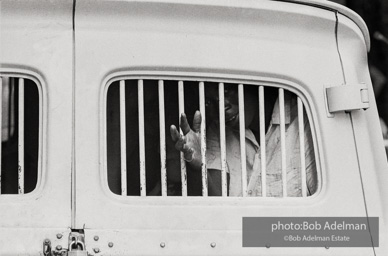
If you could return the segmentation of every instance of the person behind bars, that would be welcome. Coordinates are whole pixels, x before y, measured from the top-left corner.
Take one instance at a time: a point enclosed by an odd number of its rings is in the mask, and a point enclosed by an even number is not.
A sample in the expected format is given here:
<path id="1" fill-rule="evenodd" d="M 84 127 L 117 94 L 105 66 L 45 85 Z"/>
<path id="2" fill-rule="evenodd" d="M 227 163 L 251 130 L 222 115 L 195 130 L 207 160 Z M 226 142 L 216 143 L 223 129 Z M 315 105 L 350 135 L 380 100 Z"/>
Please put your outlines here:
<path id="1" fill-rule="evenodd" d="M 242 184 L 240 154 L 240 145 L 238 92 L 236 86 L 225 84 L 225 123 L 228 196 L 242 196 Z M 260 146 L 255 137 L 259 136 L 257 131 L 258 117 L 258 111 L 257 92 L 257 87 L 250 88 L 246 85 L 244 95 L 245 121 L 246 162 L 247 176 L 247 190 L 248 196 L 262 196 Z M 279 100 L 275 97 L 273 103 L 266 99 L 266 109 L 272 110 L 272 115 L 268 115 L 265 135 L 266 147 L 266 195 L 270 197 L 283 197 L 282 176 L 280 126 L 280 119 Z M 211 121 L 207 124 L 206 139 L 206 163 L 208 174 L 208 187 L 209 195 L 217 196 L 221 195 L 221 157 L 220 148 L 218 106 L 219 102 L 218 95 L 218 88 L 209 86 L 206 92 L 206 118 Z M 302 196 L 300 153 L 297 102 L 296 96 L 285 92 L 285 117 L 287 189 L 287 196 L 295 197 Z M 186 115 L 182 113 L 180 127 L 184 135 L 180 134 L 176 126 L 171 125 L 170 129 L 171 137 L 176 149 L 184 153 L 184 157 L 188 165 L 188 170 L 200 177 L 202 161 L 201 157 L 200 126 L 202 117 L 200 111 L 195 111 L 192 127 L 188 123 Z M 311 131 L 306 114 L 304 120 L 304 129 L 305 159 L 307 182 L 307 195 L 313 195 L 317 188 L 317 177 Z"/>

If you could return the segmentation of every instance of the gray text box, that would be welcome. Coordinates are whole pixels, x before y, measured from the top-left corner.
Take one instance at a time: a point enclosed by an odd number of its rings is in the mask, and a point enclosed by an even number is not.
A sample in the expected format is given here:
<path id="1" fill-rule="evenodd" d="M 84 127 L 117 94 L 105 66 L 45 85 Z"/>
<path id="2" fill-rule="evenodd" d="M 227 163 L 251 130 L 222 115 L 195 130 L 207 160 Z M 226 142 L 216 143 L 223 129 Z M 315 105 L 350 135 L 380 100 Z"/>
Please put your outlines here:
<path id="1" fill-rule="evenodd" d="M 379 221 L 378 217 L 280 217 L 243 217 L 243 247 L 379 247 Z"/>

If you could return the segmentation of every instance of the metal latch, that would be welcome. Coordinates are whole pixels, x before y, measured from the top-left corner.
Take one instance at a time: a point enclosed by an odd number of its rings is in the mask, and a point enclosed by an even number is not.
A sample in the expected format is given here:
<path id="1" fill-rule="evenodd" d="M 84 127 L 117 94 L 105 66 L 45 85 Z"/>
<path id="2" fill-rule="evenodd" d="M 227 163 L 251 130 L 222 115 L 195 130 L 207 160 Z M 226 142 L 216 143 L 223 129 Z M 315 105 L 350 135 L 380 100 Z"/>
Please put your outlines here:
<path id="1" fill-rule="evenodd" d="M 43 255 L 46 256 L 86 256 L 88 255 L 85 247 L 85 236 L 82 229 L 80 232 L 71 231 L 69 235 L 68 245 L 68 249 L 63 248 L 60 246 L 55 247 L 57 248 L 52 248 L 52 245 L 50 240 L 49 239 L 45 239 L 43 243 Z"/>
<path id="2" fill-rule="evenodd" d="M 71 232 L 69 235 L 69 246 L 68 256 L 87 256 L 87 252 L 85 246 L 85 237 L 84 233 L 76 232 Z"/>
<path id="3" fill-rule="evenodd" d="M 354 110 L 365 109 L 364 110 L 369 108 L 369 97 L 367 85 L 363 83 L 358 84 L 344 85 L 339 86 L 329 87 L 326 88 L 327 104 L 328 109 L 330 113 L 342 111 L 350 111 Z"/>

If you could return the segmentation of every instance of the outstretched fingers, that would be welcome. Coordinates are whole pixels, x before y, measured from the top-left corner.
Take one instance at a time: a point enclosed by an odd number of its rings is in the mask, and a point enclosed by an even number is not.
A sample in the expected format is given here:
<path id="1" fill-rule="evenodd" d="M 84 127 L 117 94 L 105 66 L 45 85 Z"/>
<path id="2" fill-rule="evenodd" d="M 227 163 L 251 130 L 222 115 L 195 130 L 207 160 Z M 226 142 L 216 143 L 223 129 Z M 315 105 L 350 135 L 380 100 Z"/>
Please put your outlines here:
<path id="1" fill-rule="evenodd" d="M 181 115 L 180 122 L 180 126 L 184 135 L 185 135 L 190 132 L 191 129 L 189 124 L 188 123 L 187 118 L 185 114 L 186 113 L 182 113 Z"/>
<path id="2" fill-rule="evenodd" d="M 197 133 L 200 132 L 201 125 L 202 119 L 200 111 L 197 110 L 194 115 L 193 120 L 193 131 Z"/>
<path id="3" fill-rule="evenodd" d="M 192 159 L 193 157 L 194 149 L 190 147 L 186 144 L 187 140 L 186 136 L 183 135 L 179 133 L 179 132 L 175 125 L 171 125 L 170 130 L 171 135 L 172 139 L 175 143 L 175 148 L 179 151 L 183 152 L 185 155 L 185 159 Z"/>
<path id="4" fill-rule="evenodd" d="M 175 125 L 171 125 L 170 127 L 170 131 L 171 137 L 173 141 L 173 142 L 177 142 L 180 137 L 180 134 L 178 130 Z"/>
<path id="5" fill-rule="evenodd" d="M 195 159 L 195 153 L 198 149 L 197 150 L 198 145 L 197 138 L 200 131 L 201 125 L 202 120 L 200 111 L 196 111 L 194 115 L 193 122 L 193 129 L 191 129 L 186 117 L 185 113 L 182 113 L 180 119 L 180 128 L 183 134 L 180 133 L 179 129 L 175 125 L 171 125 L 170 128 L 171 138 L 175 144 L 175 148 L 179 151 L 184 153 L 184 158 L 188 163 Z"/>
<path id="6" fill-rule="evenodd" d="M 170 130 L 171 135 L 172 139 L 175 143 L 175 148 L 178 150 L 183 152 L 185 149 L 186 141 L 186 137 L 182 135 L 178 132 L 178 129 L 174 126 L 176 125 L 171 125 Z"/>

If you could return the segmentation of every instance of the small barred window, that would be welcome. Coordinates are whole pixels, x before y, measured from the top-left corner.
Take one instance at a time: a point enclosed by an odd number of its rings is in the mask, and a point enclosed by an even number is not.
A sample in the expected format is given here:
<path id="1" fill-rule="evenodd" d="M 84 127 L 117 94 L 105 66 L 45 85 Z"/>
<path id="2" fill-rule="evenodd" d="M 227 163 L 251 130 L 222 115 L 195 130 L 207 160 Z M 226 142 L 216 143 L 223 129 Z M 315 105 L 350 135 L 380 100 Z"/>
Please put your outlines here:
<path id="1" fill-rule="evenodd" d="M 192 196 L 269 197 L 304 197 L 312 195 L 317 191 L 318 181 L 313 139 L 310 123 L 301 98 L 287 89 L 257 84 L 244 84 L 223 82 L 179 80 L 127 79 L 112 82 L 108 87 L 106 101 L 106 161 L 108 184 L 113 193 L 125 196 Z"/>
<path id="2" fill-rule="evenodd" d="M 40 118 L 40 94 L 36 83 L 32 80 L 14 76 L 0 75 L 0 85 L 1 115 L 0 119 L 2 131 L 1 132 L 1 161 L 1 173 L 0 178 L 1 194 L 22 194 L 31 192 L 36 188 L 38 179 L 39 140 Z"/>

